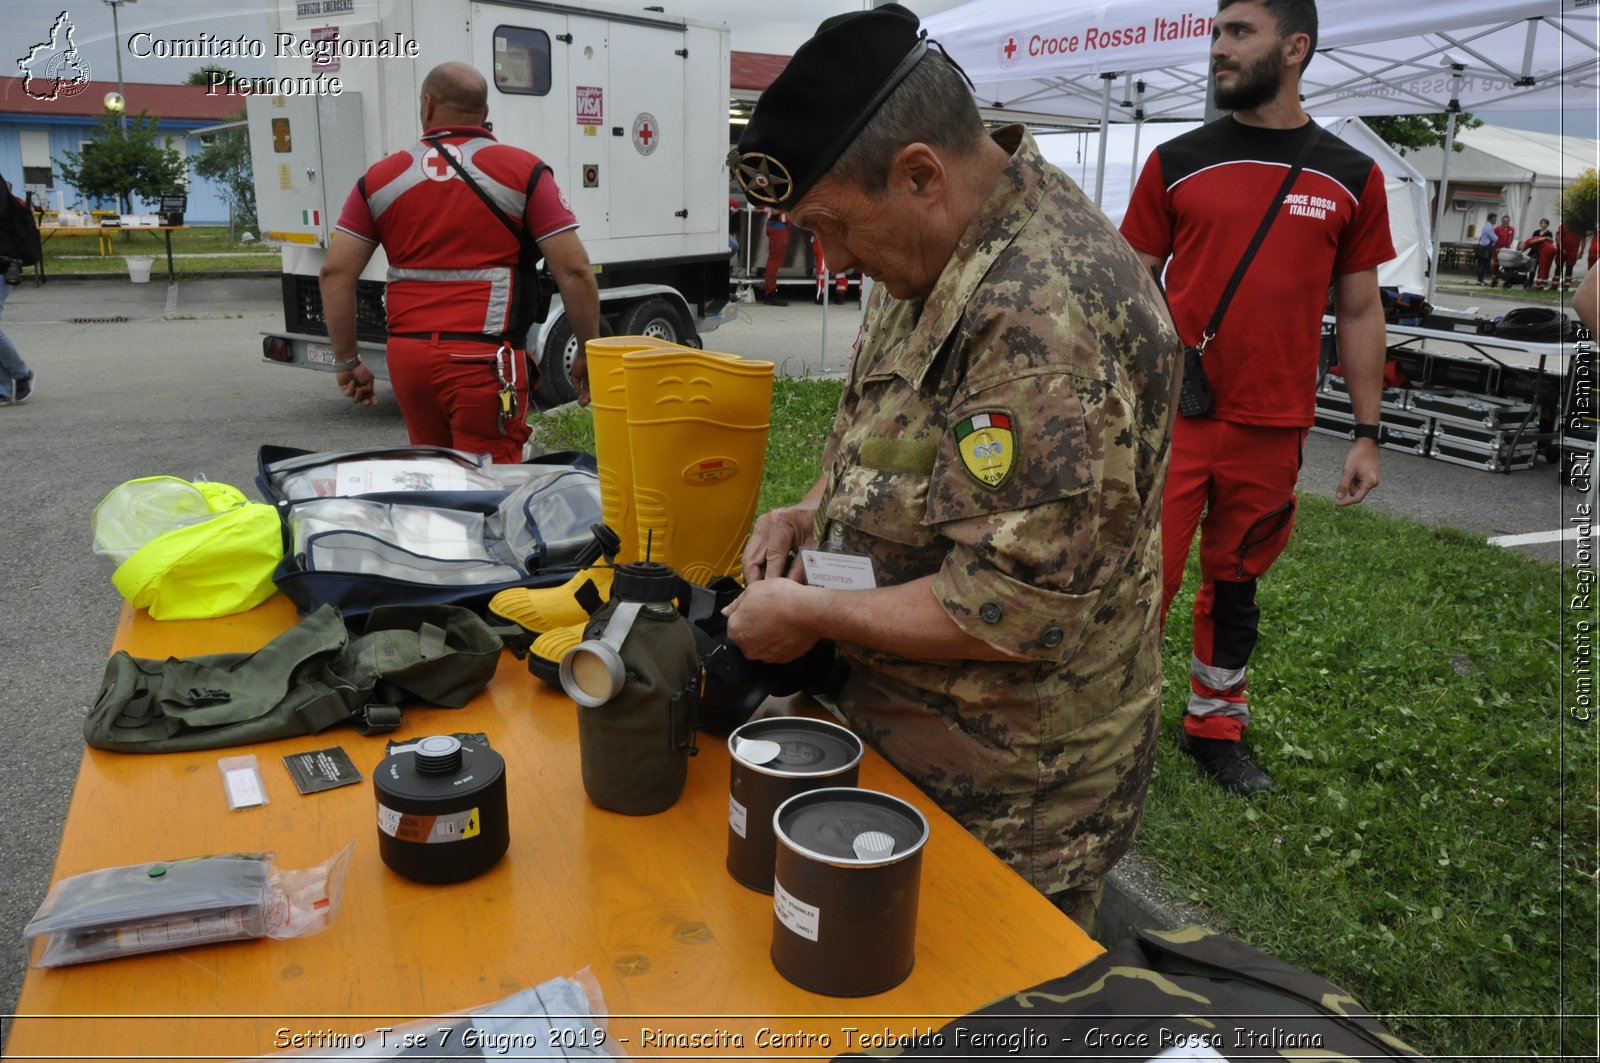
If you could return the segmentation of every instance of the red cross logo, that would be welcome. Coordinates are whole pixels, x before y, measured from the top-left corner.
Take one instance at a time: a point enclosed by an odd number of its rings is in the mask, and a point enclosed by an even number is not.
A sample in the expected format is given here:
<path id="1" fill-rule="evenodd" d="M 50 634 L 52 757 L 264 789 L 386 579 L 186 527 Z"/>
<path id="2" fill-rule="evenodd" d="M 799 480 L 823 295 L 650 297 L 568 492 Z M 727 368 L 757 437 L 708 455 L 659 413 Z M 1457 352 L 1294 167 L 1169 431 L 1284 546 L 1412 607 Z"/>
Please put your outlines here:
<path id="1" fill-rule="evenodd" d="M 448 160 L 435 149 L 430 148 L 421 159 L 423 173 L 431 181 L 441 182 L 453 179 L 456 175 L 455 171 Z M 452 145 L 444 145 L 445 149 L 458 161 L 462 158 L 459 149 Z"/>
<path id="2" fill-rule="evenodd" d="M 646 112 L 641 112 L 635 119 L 632 126 L 632 132 L 633 142 L 637 151 L 642 155 L 649 156 L 659 146 L 655 143 L 659 138 L 659 132 L 655 127 L 653 114 Z"/>
<path id="3" fill-rule="evenodd" d="M 1018 30 L 1009 33 L 1003 38 L 997 54 L 998 65 L 1003 69 L 1012 69 L 1020 63 L 1021 46 L 1019 42 L 1022 31 Z"/>

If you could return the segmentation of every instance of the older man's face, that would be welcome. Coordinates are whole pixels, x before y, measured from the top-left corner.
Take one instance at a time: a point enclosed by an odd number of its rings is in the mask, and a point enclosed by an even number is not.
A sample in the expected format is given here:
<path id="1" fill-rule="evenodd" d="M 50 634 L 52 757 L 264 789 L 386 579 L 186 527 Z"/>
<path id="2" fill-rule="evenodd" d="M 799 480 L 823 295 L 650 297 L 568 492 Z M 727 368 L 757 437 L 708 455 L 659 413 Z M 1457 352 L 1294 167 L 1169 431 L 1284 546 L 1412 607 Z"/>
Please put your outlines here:
<path id="1" fill-rule="evenodd" d="M 931 248 L 915 198 L 897 190 L 894 181 L 882 196 L 873 197 L 852 183 L 827 176 L 817 183 L 789 213 L 796 226 L 812 231 L 820 241 L 828 270 L 837 274 L 856 269 L 883 286 L 897 299 L 924 298 L 931 293 L 948 257 Z"/>

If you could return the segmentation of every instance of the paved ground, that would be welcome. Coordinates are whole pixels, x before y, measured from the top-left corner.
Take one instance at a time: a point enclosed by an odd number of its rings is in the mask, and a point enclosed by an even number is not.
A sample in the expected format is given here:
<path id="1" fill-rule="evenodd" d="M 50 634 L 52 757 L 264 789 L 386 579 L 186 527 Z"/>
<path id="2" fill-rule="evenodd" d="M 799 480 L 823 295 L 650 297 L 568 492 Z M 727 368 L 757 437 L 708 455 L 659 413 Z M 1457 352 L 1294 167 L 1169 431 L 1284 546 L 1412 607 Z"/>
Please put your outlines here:
<path id="1" fill-rule="evenodd" d="M 251 488 L 258 445 L 272 442 L 328 451 L 403 440 L 399 412 L 388 393 L 373 411 L 354 407 L 337 394 L 330 376 L 265 364 L 259 358 L 259 332 L 279 325 L 277 278 L 132 285 L 124 279 L 21 286 L 6 305 L 4 327 L 39 374 L 38 396 L 25 405 L 0 410 L 0 542 L 5 542 L 8 572 L 0 582 L 0 704 L 0 804 L 8 811 L 0 851 L 9 886 L 0 896 L 0 999 L 13 1010 L 25 962 L 19 932 L 44 894 L 81 749 L 81 721 L 96 694 L 119 602 L 105 568 L 92 556 L 89 514 L 107 490 L 132 477 L 162 473 L 219 480 Z M 1509 476 L 1496 476 L 1394 453 L 1385 457 L 1384 484 L 1371 503 L 1382 510 L 1489 535 L 1548 531 L 1566 520 L 1554 466 L 1546 464 Z M 787 375 L 838 373 L 846 363 L 859 311 L 853 306 L 831 308 L 824 338 L 822 309 L 800 301 L 788 308 L 743 305 L 737 318 L 707 338 L 707 346 L 776 361 Z M 1331 493 L 1345 444 L 1329 437 L 1312 436 L 1303 482 L 1308 493 Z M 1557 546 L 1527 547 L 1534 555 L 1556 560 Z M 139 811 L 129 808 L 128 828 L 138 829 Z"/>

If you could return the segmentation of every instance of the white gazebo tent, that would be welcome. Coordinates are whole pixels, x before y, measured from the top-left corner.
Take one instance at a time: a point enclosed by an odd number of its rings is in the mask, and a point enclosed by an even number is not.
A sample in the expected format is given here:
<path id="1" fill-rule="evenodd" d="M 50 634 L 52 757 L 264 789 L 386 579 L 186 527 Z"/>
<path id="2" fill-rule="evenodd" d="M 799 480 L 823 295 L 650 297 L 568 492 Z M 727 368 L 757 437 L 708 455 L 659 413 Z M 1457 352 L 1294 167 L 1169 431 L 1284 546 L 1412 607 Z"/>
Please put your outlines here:
<path id="1" fill-rule="evenodd" d="M 1453 146 L 1454 114 L 1460 110 L 1593 108 L 1600 85 L 1600 5 L 1593 0 L 1424 0 L 1407 5 L 1387 0 L 1343 0 L 1323 5 L 1317 52 L 1301 85 L 1305 108 L 1314 115 L 1341 116 L 1450 113 L 1449 140 Z M 975 82 L 978 102 L 999 112 L 1013 110 L 1109 121 L 1205 117 L 1213 0 L 976 0 L 924 19 L 924 26 Z"/>

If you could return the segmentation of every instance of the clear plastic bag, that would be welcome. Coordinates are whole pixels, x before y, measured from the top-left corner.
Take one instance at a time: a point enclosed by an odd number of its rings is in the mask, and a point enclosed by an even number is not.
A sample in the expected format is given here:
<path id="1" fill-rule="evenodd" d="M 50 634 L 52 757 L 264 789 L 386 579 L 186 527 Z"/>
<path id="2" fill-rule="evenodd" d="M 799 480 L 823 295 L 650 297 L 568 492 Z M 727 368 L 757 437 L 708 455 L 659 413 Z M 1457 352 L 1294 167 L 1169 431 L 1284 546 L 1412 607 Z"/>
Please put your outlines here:
<path id="1" fill-rule="evenodd" d="M 343 882 L 354 847 L 354 841 L 321 865 L 305 870 L 280 870 L 273 867 L 273 854 L 228 854 L 100 869 L 57 881 L 24 931 L 36 967 L 52 967 L 217 942 L 263 937 L 290 938 L 318 933 L 332 921 L 340 906 Z"/>
<path id="2" fill-rule="evenodd" d="M 262 1063 L 280 1059 L 331 1060 L 443 1059 L 474 1058 L 516 1060 L 618 1060 L 630 1058 L 620 1044 L 608 1034 L 603 998 L 591 971 L 586 967 L 571 978 L 552 979 L 483 1007 L 350 1036 L 348 1048 L 279 1054 L 243 1063 Z"/>
<path id="3" fill-rule="evenodd" d="M 176 477 L 156 476 L 127 481 L 110 491 L 96 507 L 90 518 L 94 552 L 112 572 L 149 541 L 171 530 L 212 519 L 218 513 L 218 505 L 209 490 L 212 484 L 199 485 Z M 221 484 L 222 491 L 235 490 Z"/>

